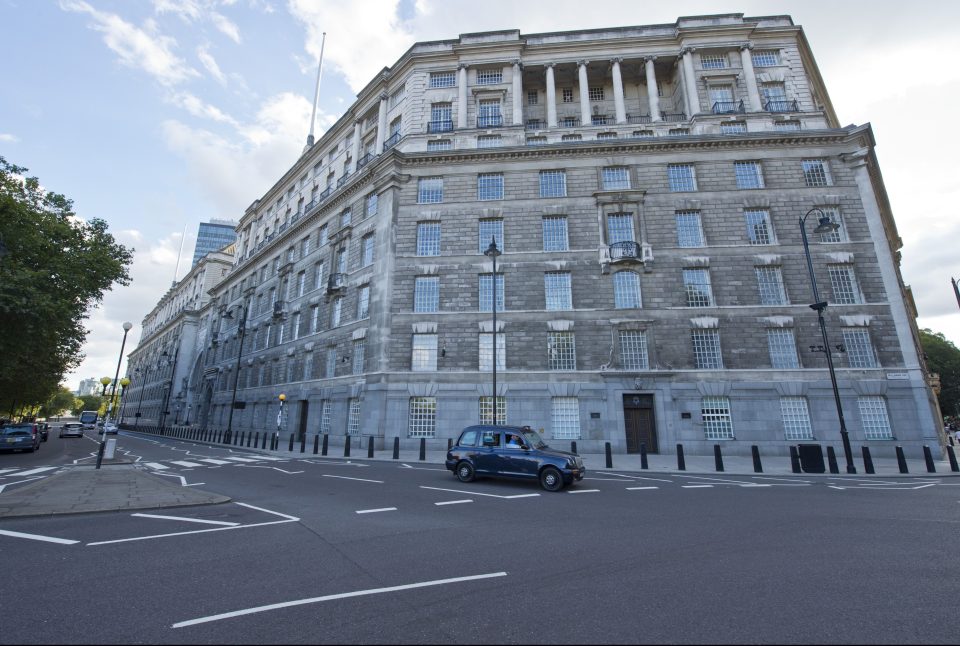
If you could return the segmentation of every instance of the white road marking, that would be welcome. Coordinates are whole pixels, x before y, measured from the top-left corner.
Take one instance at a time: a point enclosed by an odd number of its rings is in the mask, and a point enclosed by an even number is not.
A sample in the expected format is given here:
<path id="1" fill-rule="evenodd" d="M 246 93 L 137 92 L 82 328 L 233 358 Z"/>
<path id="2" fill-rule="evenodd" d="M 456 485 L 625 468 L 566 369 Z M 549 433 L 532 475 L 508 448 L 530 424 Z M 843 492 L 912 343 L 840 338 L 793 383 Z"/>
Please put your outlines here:
<path id="1" fill-rule="evenodd" d="M 247 458 L 235 456 L 227 456 L 228 461 L 229 460 L 248 463 L 251 462 L 257 462 L 261 460 L 259 459 Z"/>
<path id="2" fill-rule="evenodd" d="M 59 468 L 56 466 L 49 467 L 43 467 L 32 469 L 18 473 L 18 477 L 34 475 L 40 473 L 56 469 Z"/>
<path id="3" fill-rule="evenodd" d="M 401 466 L 405 468 L 412 468 L 411 466 L 405 463 L 401 463 Z"/>
<path id="4" fill-rule="evenodd" d="M 160 463 L 152 462 L 146 462 L 145 465 L 154 469 L 159 470 L 164 470 L 168 469 L 168 467 Z"/>
<path id="5" fill-rule="evenodd" d="M 217 465 L 231 464 L 231 462 L 225 460 L 221 460 L 210 458 L 200 458 L 199 461 L 212 464 Z"/>
<path id="6" fill-rule="evenodd" d="M 740 485 L 741 487 L 746 488 L 769 487 L 771 487 L 775 485 L 760 483 L 747 483 L 749 484 L 744 484 Z"/>
<path id="7" fill-rule="evenodd" d="M 659 489 L 659 487 L 655 486 L 646 486 L 642 487 L 629 487 L 625 489 L 627 490 L 652 490 Z"/>
<path id="8" fill-rule="evenodd" d="M 130 515 L 136 517 L 150 518 L 181 521 L 224 526 L 237 526 L 241 523 L 221 521 L 206 520 L 190 518 L 161 515 L 136 513 Z"/>
<path id="9" fill-rule="evenodd" d="M 323 477 L 335 478 L 342 479 L 367 482 L 378 483 L 382 484 L 384 482 L 379 480 L 365 479 L 356 478 L 341 476 L 332 475 L 324 474 Z"/>
<path id="10" fill-rule="evenodd" d="M 537 497 L 541 495 L 539 493 L 512 495 L 501 495 L 468 491 L 422 486 L 420 488 L 431 490 L 445 491 L 450 492 L 473 495 L 483 496 L 504 499 L 511 499 L 533 497 Z"/>
<path id="11" fill-rule="evenodd" d="M 0 485 L 0 492 L 1 494 L 5 487 L 32 481 L 44 478 L 45 476 L 36 476 L 20 481 L 10 482 Z"/>
<path id="12" fill-rule="evenodd" d="M 374 513 L 390 511 L 395 511 L 398 509 L 395 507 L 389 507 L 387 508 L 383 508 L 363 510 L 358 510 L 354 513 L 361 514 Z"/>
<path id="13" fill-rule="evenodd" d="M 198 463 L 187 461 L 171 461 L 171 463 L 179 466 L 188 467 L 200 467 L 204 465 Z"/>
<path id="14" fill-rule="evenodd" d="M 625 482 L 629 482 L 629 480 L 618 479 L 610 478 L 604 478 L 584 477 L 583 480 L 598 481 L 611 481 L 624 483 Z"/>
<path id="15" fill-rule="evenodd" d="M 288 474 L 299 474 L 304 472 L 302 471 L 288 471 L 277 467 L 273 467 L 265 465 L 257 465 L 241 464 L 235 465 L 235 466 L 251 468 L 258 468 L 271 469 L 279 471 Z"/>
<path id="16" fill-rule="evenodd" d="M 403 465 L 408 469 L 415 470 L 422 470 L 435 471 L 433 472 L 440 471 L 447 471 L 447 469 L 445 468 L 438 468 L 416 467 L 411 467 L 407 465 Z"/>
<path id="17" fill-rule="evenodd" d="M 186 487 L 189 486 L 196 486 L 206 484 L 202 482 L 188 484 L 183 476 L 178 475 L 174 474 L 158 473 L 156 475 L 168 477 L 178 478 L 180 481 L 182 486 Z"/>
<path id="18" fill-rule="evenodd" d="M 15 468 L 10 468 L 6 469 L 0 469 L 0 475 L 17 471 L 19 469 Z"/>
<path id="19" fill-rule="evenodd" d="M 672 483 L 675 481 L 668 479 L 657 478 L 638 476 L 631 476 L 631 478 L 641 480 L 646 480 L 662 482 Z"/>
<path id="20" fill-rule="evenodd" d="M 436 506 L 440 506 L 458 504 L 471 503 L 474 501 L 471 499 L 466 499 L 462 500 L 458 500 L 439 502 L 434 503 Z"/>
<path id="21" fill-rule="evenodd" d="M 19 538 L 49 542 L 60 544 L 69 545 L 78 543 L 80 541 L 31 534 L 4 530 L 0 530 L 0 535 L 4 535 Z"/>
<path id="22" fill-rule="evenodd" d="M 596 492 L 600 492 L 600 490 L 598 489 L 579 489 L 577 490 L 568 490 L 567 493 L 572 494 L 589 493 Z"/>
<path id="23" fill-rule="evenodd" d="M 715 485 L 709 484 L 695 484 L 691 485 L 681 485 L 682 488 L 711 488 Z"/>
<path id="24" fill-rule="evenodd" d="M 272 604 L 204 617 L 176 623 L 170 627 L 179 628 L 226 619 L 295 606 L 334 600 L 421 588 L 427 587 L 506 576 L 506 572 L 494 573 L 460 577 L 387 587 L 342 593 Z"/>
<path id="25" fill-rule="evenodd" d="M 727 478 L 703 476 L 699 475 L 688 475 L 678 474 L 679 477 L 691 478 L 691 479 L 711 481 L 716 483 L 727 484 L 750 484 L 740 480 L 732 480 Z"/>
<path id="26" fill-rule="evenodd" d="M 273 511 L 258 507 L 246 503 L 238 502 L 236 504 L 247 508 L 252 509 L 273 515 L 279 516 L 292 521 L 299 521 L 299 518 L 278 512 Z"/>
<path id="27" fill-rule="evenodd" d="M 810 484 L 811 481 L 798 480 L 794 478 L 779 478 L 775 477 L 755 476 L 751 477 L 755 479 L 766 480 L 774 480 L 778 481 L 794 483 L 794 484 L 799 483 Z"/>

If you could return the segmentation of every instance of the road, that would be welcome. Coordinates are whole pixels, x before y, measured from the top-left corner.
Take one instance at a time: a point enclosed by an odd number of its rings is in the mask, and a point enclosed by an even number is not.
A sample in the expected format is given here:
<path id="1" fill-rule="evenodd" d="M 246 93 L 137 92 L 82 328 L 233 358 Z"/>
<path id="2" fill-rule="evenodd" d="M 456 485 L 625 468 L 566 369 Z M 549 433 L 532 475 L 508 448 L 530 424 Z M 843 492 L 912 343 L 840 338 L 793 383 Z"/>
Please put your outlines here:
<path id="1" fill-rule="evenodd" d="M 960 478 L 913 478 L 725 476 L 721 474 L 590 473 L 582 484 L 551 494 L 533 484 L 489 479 L 462 485 L 440 465 L 292 456 L 274 460 L 245 451 L 120 433 L 120 449 L 145 468 L 184 484 L 232 497 L 231 503 L 210 506 L 1 520 L 3 643 L 669 643 L 956 643 L 954 605 L 960 591 L 955 545 L 960 514 Z M 18 487 L 18 472 L 90 458 L 97 447 L 90 439 L 59 439 L 53 432 L 38 454 L 0 455 L 0 486 Z"/>

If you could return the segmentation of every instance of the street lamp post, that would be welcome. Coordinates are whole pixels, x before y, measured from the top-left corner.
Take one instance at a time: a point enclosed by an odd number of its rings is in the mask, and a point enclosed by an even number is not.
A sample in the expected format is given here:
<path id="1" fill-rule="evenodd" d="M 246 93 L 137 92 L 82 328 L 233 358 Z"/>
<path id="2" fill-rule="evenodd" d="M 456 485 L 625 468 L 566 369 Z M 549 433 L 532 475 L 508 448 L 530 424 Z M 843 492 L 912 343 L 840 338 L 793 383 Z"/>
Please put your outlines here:
<path id="1" fill-rule="evenodd" d="M 838 230 L 839 225 L 832 221 L 821 209 L 814 207 L 807 212 L 799 221 L 806 260 L 813 292 L 814 302 L 809 307 L 817 312 L 820 329 L 840 425 L 840 431 L 846 463 L 846 470 L 848 474 L 855 474 L 857 470 L 853 462 L 851 447 L 843 413 L 841 401 L 823 312 L 829 304 L 825 301 L 820 301 L 805 225 L 807 217 L 814 212 L 819 212 L 818 225 L 813 232 L 818 233 L 825 233 Z"/>
<path id="2" fill-rule="evenodd" d="M 501 253 L 496 244 L 495 237 L 492 236 L 490 244 L 484 254 L 492 259 L 493 268 L 492 281 L 492 303 L 493 319 L 492 342 L 492 384 L 493 388 L 492 405 L 492 425 L 497 426 L 497 316 L 497 275 L 496 262 L 497 258 Z"/>
<path id="3" fill-rule="evenodd" d="M 277 418 L 277 429 L 276 429 L 274 445 L 277 449 L 279 446 L 279 437 L 282 423 L 283 405 L 287 396 L 283 393 L 278 395 L 279 403 L 279 410 Z"/>
<path id="4" fill-rule="evenodd" d="M 124 322 L 122 326 L 124 333 L 118 360 L 115 376 L 112 381 L 113 385 L 103 428 L 103 437 L 101 441 L 98 453 L 96 465 L 96 469 L 100 468 L 107 440 L 106 425 L 109 420 L 113 410 L 114 399 L 118 382 L 120 367 L 123 357 L 123 353 L 128 332 L 134 325 L 129 322 Z M 106 390 L 106 384 L 104 384 L 104 394 Z"/>
<path id="5" fill-rule="evenodd" d="M 228 418 L 228 427 L 226 433 L 226 442 L 229 443 L 232 435 L 232 424 L 234 409 L 236 402 L 236 396 L 239 380 L 239 373 L 245 332 L 245 328 L 249 306 L 249 303 L 244 303 L 238 324 L 239 344 L 236 363 L 233 389 L 231 403 Z M 233 319 L 232 312 L 227 311 L 222 318 Z"/>
<path id="6" fill-rule="evenodd" d="M 121 390 L 119 399 L 117 407 L 119 412 L 118 415 L 120 424 L 123 424 L 125 404 L 124 396 L 126 389 L 132 381 L 129 378 L 125 377 L 120 380 Z"/>
<path id="7" fill-rule="evenodd" d="M 160 434 L 164 436 L 165 430 L 165 423 L 168 412 L 169 401 L 172 391 L 176 374 L 176 368 L 179 350 L 179 344 L 174 353 L 172 364 L 170 379 L 162 401 L 162 409 L 160 412 Z"/>

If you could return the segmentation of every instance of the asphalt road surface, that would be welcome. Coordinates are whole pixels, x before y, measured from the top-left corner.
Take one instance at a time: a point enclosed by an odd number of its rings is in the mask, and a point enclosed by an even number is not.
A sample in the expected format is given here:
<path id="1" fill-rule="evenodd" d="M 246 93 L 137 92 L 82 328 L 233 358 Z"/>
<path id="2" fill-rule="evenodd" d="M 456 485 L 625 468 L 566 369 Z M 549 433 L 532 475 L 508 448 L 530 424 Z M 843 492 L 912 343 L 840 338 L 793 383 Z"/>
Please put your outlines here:
<path id="1" fill-rule="evenodd" d="M 955 600 L 960 597 L 960 569 L 956 555 L 960 504 L 960 478 L 781 477 L 593 472 L 582 483 L 557 493 L 544 492 L 534 483 L 486 479 L 463 485 L 440 465 L 292 456 L 274 460 L 241 450 L 120 434 L 120 451 L 162 477 L 233 498 L 228 504 L 185 508 L 0 520 L 2 564 L 0 643 L 787 643 L 957 643 Z M 22 486 L 16 473 L 90 458 L 97 445 L 89 439 L 59 439 L 53 431 L 39 453 L 0 456 L 0 488 Z"/>

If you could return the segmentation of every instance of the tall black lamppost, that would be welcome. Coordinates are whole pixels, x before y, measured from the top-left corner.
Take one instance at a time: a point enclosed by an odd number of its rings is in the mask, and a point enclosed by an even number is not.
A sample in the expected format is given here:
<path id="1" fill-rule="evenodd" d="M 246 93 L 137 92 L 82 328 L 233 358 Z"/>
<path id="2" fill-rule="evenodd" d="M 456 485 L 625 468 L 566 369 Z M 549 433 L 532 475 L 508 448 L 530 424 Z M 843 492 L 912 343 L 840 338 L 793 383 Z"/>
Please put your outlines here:
<path id="1" fill-rule="evenodd" d="M 124 398 L 126 389 L 130 384 L 132 380 L 127 377 L 125 377 L 120 380 L 121 390 L 118 402 L 118 416 L 120 424 L 122 424 L 124 419 L 124 411 L 126 402 Z"/>
<path id="2" fill-rule="evenodd" d="M 495 237 L 492 236 L 490 244 L 484 254 L 492 259 L 493 268 L 492 283 L 492 309 L 493 313 L 492 348 L 492 383 L 493 387 L 492 408 L 492 425 L 497 426 L 497 320 L 496 316 L 497 312 L 497 275 L 496 262 L 497 258 L 501 253 L 496 244 Z"/>
<path id="3" fill-rule="evenodd" d="M 807 212 L 799 221 L 807 264 L 813 292 L 814 302 L 809 307 L 817 312 L 820 329 L 838 415 L 840 427 L 840 431 L 846 463 L 846 470 L 849 475 L 857 472 L 853 462 L 849 438 L 845 423 L 835 371 L 823 313 L 829 303 L 820 300 L 805 227 L 806 218 L 813 212 L 819 212 L 818 225 L 813 232 L 822 234 L 838 230 L 840 226 L 831 220 L 821 209 L 814 207 Z"/>
<path id="4" fill-rule="evenodd" d="M 170 396 L 172 391 L 176 374 L 176 367 L 179 350 L 179 344 L 173 356 L 171 372 L 170 378 L 162 402 L 162 408 L 160 412 L 160 434 L 165 435 L 165 425 L 166 417 L 169 413 L 168 409 Z"/>
<path id="5" fill-rule="evenodd" d="M 120 367 L 123 357 L 123 353 L 128 332 L 134 325 L 129 322 L 124 322 L 122 326 L 124 333 L 115 375 L 113 379 L 113 385 L 107 411 L 103 429 L 103 437 L 101 441 L 98 453 L 96 465 L 96 469 L 100 469 L 107 439 L 107 430 L 106 423 L 110 420 L 110 416 L 113 410 L 114 399 L 119 376 Z M 106 390 L 106 384 L 104 384 L 104 393 Z"/>
<path id="6" fill-rule="evenodd" d="M 232 435 L 232 423 L 239 379 L 239 374 L 245 331 L 245 326 L 249 307 L 249 303 L 245 302 L 242 309 L 238 323 L 239 344 L 236 361 L 234 383 L 232 391 L 232 396 L 230 408 L 228 416 L 228 427 L 226 431 L 224 443 L 229 443 Z M 228 311 L 224 314 L 223 318 L 230 319 L 234 318 L 232 312 Z"/>

